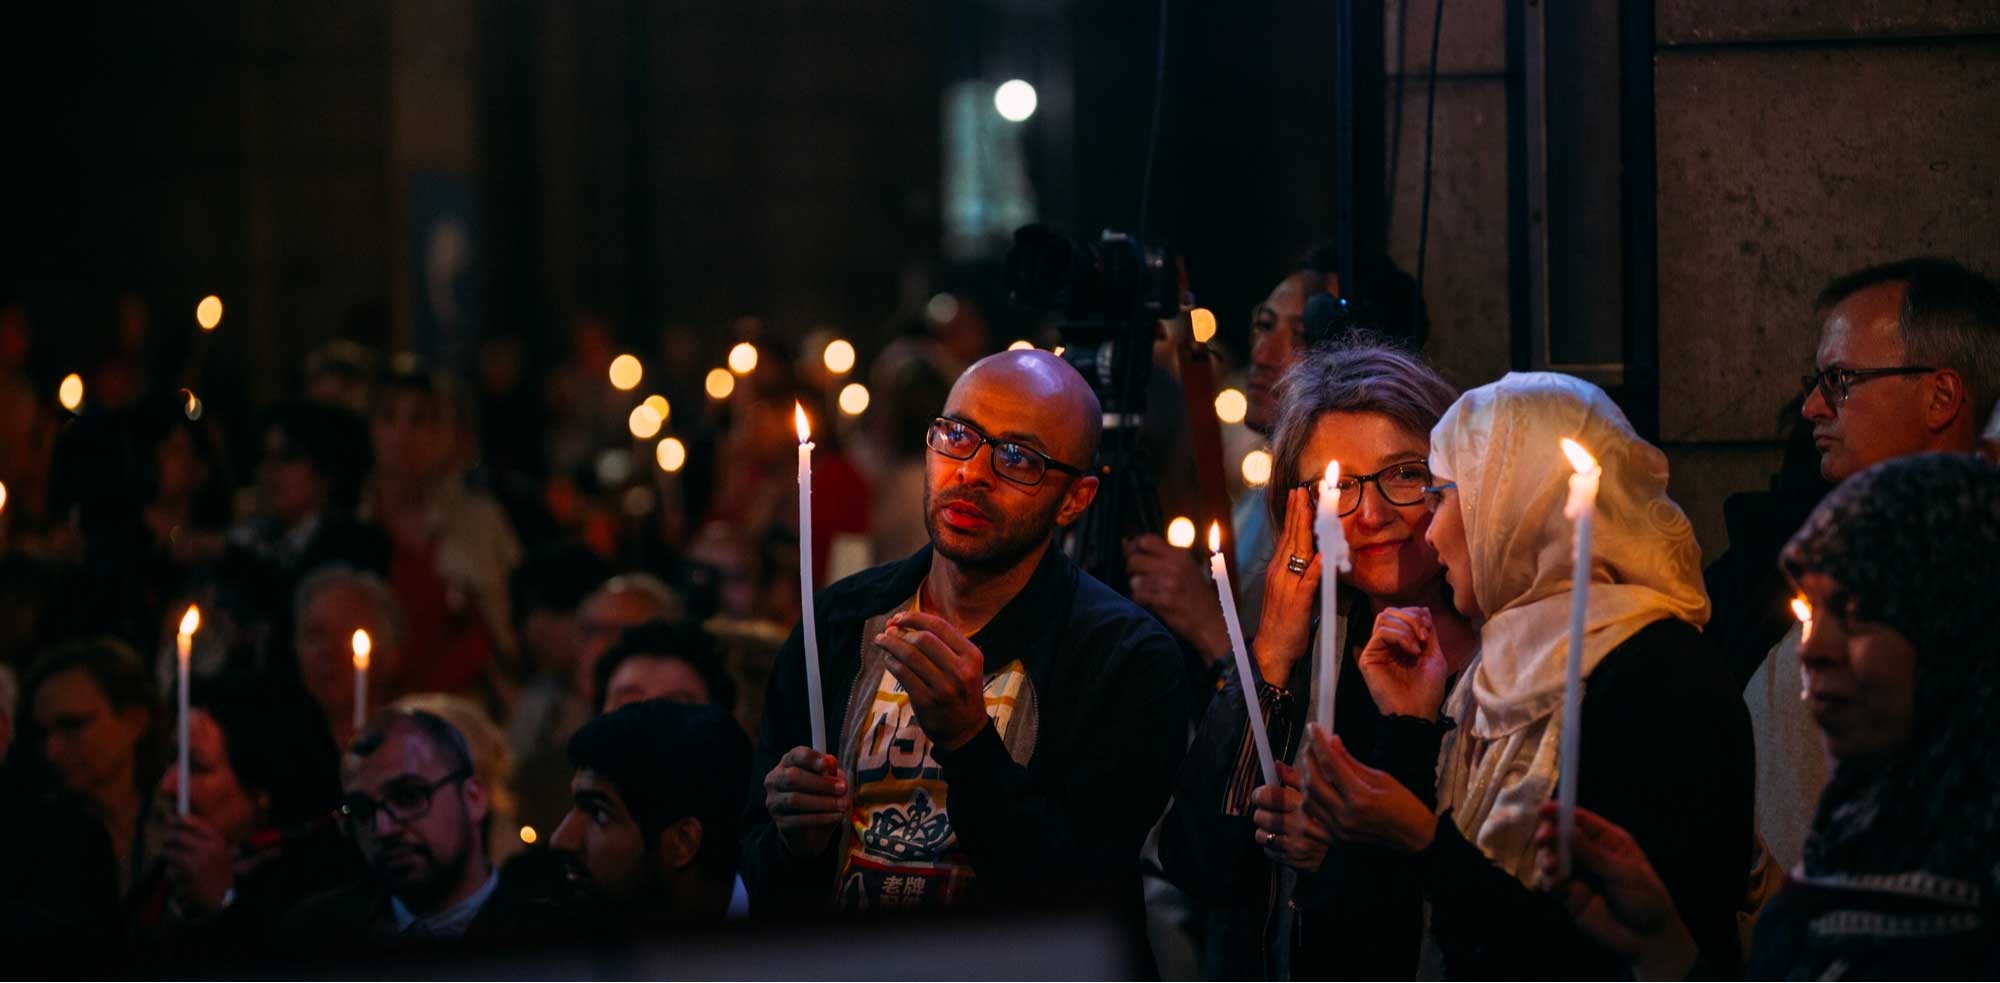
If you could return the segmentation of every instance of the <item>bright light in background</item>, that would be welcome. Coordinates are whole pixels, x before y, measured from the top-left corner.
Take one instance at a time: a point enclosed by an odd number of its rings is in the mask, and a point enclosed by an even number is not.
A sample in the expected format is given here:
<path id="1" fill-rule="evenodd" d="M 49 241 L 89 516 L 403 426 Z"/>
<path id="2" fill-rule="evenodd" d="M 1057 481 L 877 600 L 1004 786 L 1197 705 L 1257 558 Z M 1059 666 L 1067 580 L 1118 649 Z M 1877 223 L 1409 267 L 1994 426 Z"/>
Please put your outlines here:
<path id="1" fill-rule="evenodd" d="M 209 295 L 199 301 L 196 310 L 195 315 L 198 326 L 204 331 L 213 331 L 218 327 L 223 315 L 223 304 L 219 297 L 214 295 Z"/>
<path id="2" fill-rule="evenodd" d="M 931 323 L 939 325 L 947 324 L 957 317 L 959 310 L 959 302 L 955 296 L 947 292 L 941 292 L 932 296 L 925 305 L 925 315 Z"/>
<path id="3" fill-rule="evenodd" d="M 1216 414 L 1223 423 L 1237 424 L 1243 421 L 1247 413 L 1247 399 L 1241 391 L 1229 387 L 1217 393 L 1214 402 Z"/>
<path id="4" fill-rule="evenodd" d="M 663 421 L 658 413 L 650 405 L 642 404 L 633 409 L 628 417 L 628 427 L 633 437 L 642 440 L 649 439 L 658 434 Z"/>
<path id="5" fill-rule="evenodd" d="M 1016 351 L 1029 350 L 1034 348 L 1034 344 L 1024 339 L 1013 341 L 1008 346 L 1008 351 Z"/>
<path id="6" fill-rule="evenodd" d="M 758 363 L 759 353 L 755 346 L 748 342 L 740 342 L 729 351 L 727 362 L 728 368 L 737 375 L 745 375 L 754 371 Z"/>
<path id="7" fill-rule="evenodd" d="M 607 486 L 622 485 L 631 475 L 633 461 L 630 451 L 620 448 L 612 448 L 601 451 L 595 462 L 595 470 L 600 484 Z"/>
<path id="8" fill-rule="evenodd" d="M 995 91 L 994 104 L 998 113 L 1010 122 L 1023 122 L 1033 115 L 1038 105 L 1038 96 L 1033 86 L 1024 80 L 1014 79 L 1001 84 Z"/>
<path id="9" fill-rule="evenodd" d="M 1196 536 L 1196 529 L 1192 519 L 1183 516 L 1173 518 L 1167 528 L 1167 540 L 1172 547 L 1186 549 L 1194 544 Z"/>
<path id="10" fill-rule="evenodd" d="M 4 512 L 7 500 L 7 489 L 5 483 L 0 481 L 0 512 Z"/>
<path id="11" fill-rule="evenodd" d="M 184 407 L 184 414 L 189 421 L 199 421 L 204 411 L 204 403 L 190 390 L 182 389 L 186 396 L 186 401 Z"/>
<path id="12" fill-rule="evenodd" d="M 836 339 L 827 345 L 823 354 L 823 363 L 829 372 L 836 375 L 842 375 L 852 370 L 856 362 L 856 352 L 852 344 L 842 339 Z"/>
<path id="13" fill-rule="evenodd" d="M 664 421 L 670 418 L 671 410 L 668 400 L 662 395 L 655 394 L 647 397 L 642 404 L 650 408 Z"/>
<path id="14" fill-rule="evenodd" d="M 686 447 L 678 438 L 669 436 L 661 441 L 656 448 L 656 461 L 661 470 L 670 473 L 679 471 L 686 464 L 687 452 Z"/>
<path id="15" fill-rule="evenodd" d="M 72 372 L 61 380 L 58 390 L 58 400 L 63 407 L 73 413 L 77 412 L 83 403 L 84 395 L 84 383 L 80 375 Z"/>
<path id="16" fill-rule="evenodd" d="M 860 416 L 870 404 L 870 394 L 866 386 L 859 383 L 851 383 L 841 390 L 838 397 L 838 405 L 842 412 L 850 416 Z"/>
<path id="17" fill-rule="evenodd" d="M 609 371 L 609 379 L 614 388 L 623 391 L 629 391 L 637 387 L 643 376 L 643 366 L 636 356 L 629 354 L 621 354 L 612 360 Z"/>
<path id="18" fill-rule="evenodd" d="M 708 395 L 712 398 L 718 400 L 725 399 L 733 393 L 736 384 L 734 376 L 727 369 L 715 368 L 708 373 L 705 380 L 705 388 Z"/>
<path id="19" fill-rule="evenodd" d="M 1206 344 L 1216 335 L 1217 325 L 1214 314 L 1206 308 L 1197 307 L 1191 310 L 1189 315 L 1193 341 L 1199 344 Z"/>
<path id="20" fill-rule="evenodd" d="M 1241 472 L 1246 484 L 1252 487 L 1262 487 L 1270 480 L 1273 464 L 1269 453 L 1260 449 L 1247 453 L 1242 461 Z"/>
<path id="21" fill-rule="evenodd" d="M 531 826 L 522 826 L 519 831 L 519 837 L 522 843 L 530 845 L 534 844 L 538 838 L 537 831 Z"/>

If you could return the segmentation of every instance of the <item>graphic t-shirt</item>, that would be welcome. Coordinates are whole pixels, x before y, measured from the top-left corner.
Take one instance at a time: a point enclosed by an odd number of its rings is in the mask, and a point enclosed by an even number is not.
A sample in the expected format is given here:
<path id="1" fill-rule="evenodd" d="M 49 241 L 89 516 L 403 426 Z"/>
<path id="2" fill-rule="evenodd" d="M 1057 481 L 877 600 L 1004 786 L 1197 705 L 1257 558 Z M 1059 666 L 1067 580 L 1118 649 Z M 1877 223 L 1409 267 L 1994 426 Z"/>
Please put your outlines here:
<path id="1" fill-rule="evenodd" d="M 932 740 L 918 724 L 906 690 L 893 674 L 882 670 L 864 721 L 857 733 L 852 774 L 853 802 L 845 852 L 837 882 L 836 905 L 843 910 L 868 911 L 945 907 L 971 898 L 976 874 L 952 827 L 948 806 L 948 788 L 932 752 Z M 1010 736 L 1016 712 L 1028 702 L 1031 685 L 1019 659 L 987 673 L 984 694 L 987 713 L 1004 739 Z"/>

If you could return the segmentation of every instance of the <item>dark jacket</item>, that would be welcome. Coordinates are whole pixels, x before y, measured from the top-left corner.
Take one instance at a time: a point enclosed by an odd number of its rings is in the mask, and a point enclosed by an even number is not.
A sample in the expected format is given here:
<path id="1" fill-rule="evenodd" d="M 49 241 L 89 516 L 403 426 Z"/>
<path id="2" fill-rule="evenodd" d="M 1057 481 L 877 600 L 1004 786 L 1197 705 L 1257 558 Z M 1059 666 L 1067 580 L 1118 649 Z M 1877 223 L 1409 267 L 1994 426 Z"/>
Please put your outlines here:
<path id="1" fill-rule="evenodd" d="M 1696 628 L 1668 618 L 1651 624 L 1608 653 L 1588 677 L 1582 702 L 1578 804 L 1629 830 L 1659 872 L 1699 947 L 1706 970 L 1731 979 L 1740 971 L 1741 948 L 1736 919 L 1750 861 L 1754 767 L 1747 711 L 1720 660 Z M 1416 856 L 1417 877 L 1431 909 L 1432 930 L 1451 978 L 1615 978 L 1624 971 L 1617 957 L 1585 938 L 1555 899 L 1527 887 L 1486 858 L 1447 815 L 1440 817 L 1432 845 Z M 1391 717 L 1381 766 L 1434 806 L 1440 743 L 1451 723 Z"/>
<path id="2" fill-rule="evenodd" d="M 934 751 L 948 789 L 951 823 L 977 874 L 981 901 L 1046 901 L 1076 884 L 1137 896 L 1138 860 L 1143 841 L 1163 810 L 1185 740 L 1184 683 L 1176 642 L 1150 615 L 1082 571 L 1057 549 L 1050 548 L 1023 589 L 970 641 L 981 649 L 989 672 L 1018 658 L 1032 685 L 1040 722 L 1020 764 L 992 724 L 955 752 Z M 747 805 L 741 874 L 758 911 L 825 909 L 834 894 L 839 839 L 821 856 L 800 859 L 789 854 L 764 806 L 763 780 L 784 753 L 810 742 L 801 630 L 795 630 L 778 654 L 755 753 L 753 790 Z M 872 696 L 855 690 L 863 669 L 863 626 L 909 602 L 931 567 L 929 547 L 904 560 L 856 574 L 827 588 L 815 598 L 825 717 L 831 754 L 846 746 L 850 701 Z"/>
<path id="3" fill-rule="evenodd" d="M 1209 704 L 1176 782 L 1175 800 L 1160 833 L 1161 862 L 1170 880 L 1211 908 L 1204 973 L 1217 978 L 1277 978 L 1279 937 L 1288 921 L 1289 975 L 1293 978 L 1408 978 L 1416 972 L 1422 901 L 1410 878 L 1396 876 L 1409 868 L 1408 860 L 1373 846 L 1334 844 L 1317 872 L 1282 872 L 1257 845 L 1244 786 L 1262 784 L 1262 776 L 1243 777 L 1251 738 L 1236 671 L 1231 670 Z M 1277 758 L 1291 762 L 1305 735 L 1317 640 L 1294 666 L 1283 692 L 1259 679 L 1259 698 Z M 1362 755 L 1375 744 L 1382 721 L 1356 661 L 1370 634 L 1350 628 L 1345 640 L 1333 730 Z M 1349 612 L 1350 626 L 1372 626 L 1371 614 L 1360 604 Z M 1285 908 L 1293 913 L 1289 921 L 1274 916 Z"/>

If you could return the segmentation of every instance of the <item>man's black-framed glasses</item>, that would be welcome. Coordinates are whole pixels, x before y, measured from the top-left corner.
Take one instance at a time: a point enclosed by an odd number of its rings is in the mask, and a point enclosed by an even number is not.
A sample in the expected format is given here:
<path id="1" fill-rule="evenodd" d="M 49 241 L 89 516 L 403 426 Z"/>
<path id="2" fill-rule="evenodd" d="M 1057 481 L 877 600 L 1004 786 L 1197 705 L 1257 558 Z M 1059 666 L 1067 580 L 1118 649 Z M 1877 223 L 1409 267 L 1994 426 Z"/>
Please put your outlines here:
<path id="1" fill-rule="evenodd" d="M 1394 506 L 1410 506 L 1425 503 L 1425 490 L 1431 484 L 1432 476 L 1426 463 L 1419 461 L 1405 461 L 1370 474 L 1352 475 L 1342 474 L 1336 486 L 1338 492 L 1337 515 L 1344 517 L 1356 511 L 1360 505 L 1364 486 L 1372 482 L 1385 501 Z M 1317 510 L 1322 479 L 1314 478 L 1294 485 L 1307 490 L 1312 507 Z"/>
<path id="2" fill-rule="evenodd" d="M 1853 385 L 1880 377 L 1926 374 L 1937 370 L 1923 366 L 1907 365 L 1867 369 L 1829 368 L 1814 374 L 1803 376 L 1801 380 L 1804 395 L 1808 400 L 1815 388 L 1831 407 L 1839 407 L 1848 399 Z"/>
<path id="3" fill-rule="evenodd" d="M 372 829 L 377 811 L 385 812 L 399 824 L 406 824 L 423 818 L 428 813 L 437 791 L 446 786 L 472 778 L 472 771 L 461 769 L 431 783 L 414 776 L 406 776 L 390 782 L 379 799 L 360 793 L 351 793 L 343 797 L 335 814 L 341 825 L 349 833 Z"/>
<path id="4" fill-rule="evenodd" d="M 965 422 L 941 415 L 933 420 L 928 430 L 926 440 L 930 449 L 948 458 L 964 461 L 972 459 L 984 445 L 993 445 L 992 466 L 995 473 L 1005 479 L 1024 486 L 1038 486 L 1049 469 L 1073 476 L 1082 476 L 1085 472 L 1081 469 L 1058 461 L 1042 452 L 1018 442 L 993 437 Z"/>

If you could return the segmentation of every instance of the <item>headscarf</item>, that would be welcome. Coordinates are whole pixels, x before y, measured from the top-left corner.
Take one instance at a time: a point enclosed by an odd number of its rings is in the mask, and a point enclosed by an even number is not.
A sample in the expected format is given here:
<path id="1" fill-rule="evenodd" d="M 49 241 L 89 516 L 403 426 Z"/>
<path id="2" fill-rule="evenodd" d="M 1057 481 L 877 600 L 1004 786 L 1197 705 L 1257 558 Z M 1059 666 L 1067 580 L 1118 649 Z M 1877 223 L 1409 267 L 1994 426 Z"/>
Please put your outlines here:
<path id="1" fill-rule="evenodd" d="M 2000 882 L 1993 851 L 2000 838 L 2000 641 L 2000 607 L 1993 592 L 2000 581 L 2000 469 L 1971 455 L 1935 454 L 1893 460 L 1856 474 L 1827 497 L 1785 548 L 1780 563 L 1793 579 L 1823 573 L 1839 586 L 1830 616 L 1887 624 L 1915 649 L 1914 711 L 1911 738 L 1887 763 L 1838 762 L 1819 803 L 1801 864 L 1808 880 L 1920 874 L 1976 887 L 1991 906 Z"/>
<path id="2" fill-rule="evenodd" d="M 1664 453 L 1639 438 L 1617 406 L 1596 385 L 1554 373 L 1511 373 L 1497 382 L 1469 391 L 1440 420 L 1431 437 L 1431 468 L 1440 481 L 1455 481 L 1468 548 L 1472 589 L 1483 616 L 1479 656 L 1447 698 L 1447 711 L 1458 724 L 1440 755 L 1439 810 L 1450 810 L 1459 829 L 1494 862 L 1526 882 L 1534 869 L 1530 840 L 1538 809 L 1555 790 L 1571 599 L 1573 523 L 1562 514 L 1572 469 L 1558 441 L 1570 436 L 1593 454 L 1603 471 L 1594 526 L 1583 670 L 1587 678 L 1604 656 L 1654 621 L 1673 617 L 1699 627 L 1707 621 L 1709 608 L 1690 522 L 1666 494 L 1668 467 Z"/>

